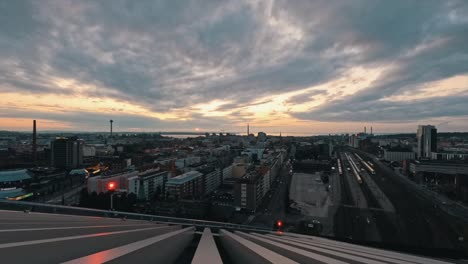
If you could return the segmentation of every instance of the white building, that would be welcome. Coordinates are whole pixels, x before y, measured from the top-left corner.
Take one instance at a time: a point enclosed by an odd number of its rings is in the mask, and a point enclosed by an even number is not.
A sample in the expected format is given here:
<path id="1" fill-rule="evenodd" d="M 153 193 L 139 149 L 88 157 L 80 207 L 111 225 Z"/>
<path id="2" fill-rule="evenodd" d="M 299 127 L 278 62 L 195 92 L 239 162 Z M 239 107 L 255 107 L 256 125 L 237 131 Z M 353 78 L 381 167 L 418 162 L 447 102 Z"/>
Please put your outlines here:
<path id="1" fill-rule="evenodd" d="M 94 146 L 88 145 L 84 145 L 83 148 L 83 156 L 86 157 L 92 157 L 96 156 L 96 148 Z"/>
<path id="2" fill-rule="evenodd" d="M 231 178 L 233 173 L 233 165 L 231 165 L 223 169 L 222 174 L 222 176 L 223 180 L 227 178 Z"/>
<path id="3" fill-rule="evenodd" d="M 350 147 L 357 148 L 359 147 L 359 143 L 360 139 L 355 135 L 354 134 L 350 136 L 349 135 L 349 140 L 348 144 Z"/>
<path id="4" fill-rule="evenodd" d="M 177 168 L 181 169 L 186 167 L 200 162 L 201 160 L 201 158 L 197 156 L 192 156 L 190 157 L 182 158 L 175 161 L 175 164 Z"/>
<path id="5" fill-rule="evenodd" d="M 115 189 L 127 191 L 125 192 L 130 193 L 138 194 L 139 182 L 138 171 L 126 171 L 118 173 L 109 175 L 88 178 L 87 187 L 88 193 L 96 192 L 97 193 L 107 193 L 107 185 L 109 182 L 113 182 L 117 185 Z"/>
<path id="6" fill-rule="evenodd" d="M 468 158 L 468 153 L 454 152 L 432 152 L 431 155 L 431 159 L 438 160 L 467 160 Z"/>
<path id="7" fill-rule="evenodd" d="M 139 186 L 138 199 L 143 200 L 149 200 L 153 199 L 156 193 L 158 192 L 162 195 L 165 190 L 165 185 L 168 179 L 168 171 L 161 171 L 158 169 L 152 169 L 139 173 Z"/>
<path id="8" fill-rule="evenodd" d="M 204 193 L 207 194 L 208 194 L 217 189 L 221 184 L 221 172 L 219 169 L 215 169 L 215 170 L 204 175 Z"/>
<path id="9" fill-rule="evenodd" d="M 241 152 L 241 155 L 247 155 L 251 161 L 255 155 L 257 159 L 260 160 L 263 158 L 263 154 L 265 149 L 263 148 L 248 148 Z"/>

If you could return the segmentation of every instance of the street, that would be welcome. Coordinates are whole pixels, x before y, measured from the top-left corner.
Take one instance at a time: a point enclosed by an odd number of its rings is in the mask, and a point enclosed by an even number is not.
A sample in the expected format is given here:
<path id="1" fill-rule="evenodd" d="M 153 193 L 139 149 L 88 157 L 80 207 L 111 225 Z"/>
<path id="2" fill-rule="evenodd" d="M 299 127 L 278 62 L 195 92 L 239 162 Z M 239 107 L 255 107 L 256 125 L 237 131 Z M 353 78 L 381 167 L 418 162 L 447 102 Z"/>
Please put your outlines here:
<path id="1" fill-rule="evenodd" d="M 255 219 L 250 223 L 253 225 L 259 225 L 271 228 L 276 220 L 285 220 L 286 212 L 285 213 L 287 191 L 289 186 L 290 179 L 289 172 L 287 166 L 283 166 L 280 170 L 276 180 L 272 186 L 270 192 L 271 198 L 268 193 L 264 198 L 261 205 L 259 206 L 255 215 Z"/>

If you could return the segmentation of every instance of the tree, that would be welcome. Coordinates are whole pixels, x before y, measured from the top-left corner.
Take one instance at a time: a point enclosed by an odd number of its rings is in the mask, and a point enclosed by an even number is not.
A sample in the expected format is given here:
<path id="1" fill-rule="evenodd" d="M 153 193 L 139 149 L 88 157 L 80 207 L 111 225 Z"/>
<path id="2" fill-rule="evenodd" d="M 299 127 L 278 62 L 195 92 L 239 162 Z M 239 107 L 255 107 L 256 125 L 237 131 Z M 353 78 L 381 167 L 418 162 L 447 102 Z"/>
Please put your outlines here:
<path id="1" fill-rule="evenodd" d="M 89 207 L 90 201 L 90 197 L 86 188 L 82 188 L 82 190 L 80 192 L 80 199 L 79 206 L 82 207 Z"/>
<path id="2" fill-rule="evenodd" d="M 134 204 L 137 202 L 137 198 L 136 194 L 133 193 L 129 193 L 127 197 L 128 197 L 128 202 L 130 211 L 132 209 Z"/>
<path id="3" fill-rule="evenodd" d="M 124 211 L 129 211 L 128 199 L 127 194 L 126 192 L 119 194 L 118 203 L 118 205 L 116 205 L 117 210 Z M 115 199 L 114 202 L 116 201 Z"/>
<path id="4" fill-rule="evenodd" d="M 98 208 L 97 206 L 98 200 L 98 196 L 96 192 L 94 190 L 89 197 L 89 201 L 88 206 L 90 208 Z"/>
<path id="5" fill-rule="evenodd" d="M 107 198 L 105 193 L 101 192 L 97 197 L 97 201 L 96 206 L 97 209 L 104 209 L 102 210 L 109 209 L 110 207 L 110 199 L 109 201 L 105 201 L 108 200 L 105 198 Z"/>
<path id="6" fill-rule="evenodd" d="M 159 185 L 158 185 L 155 191 L 154 195 L 153 200 L 158 201 L 160 200 L 160 196 L 162 192 L 161 190 L 161 186 Z"/>

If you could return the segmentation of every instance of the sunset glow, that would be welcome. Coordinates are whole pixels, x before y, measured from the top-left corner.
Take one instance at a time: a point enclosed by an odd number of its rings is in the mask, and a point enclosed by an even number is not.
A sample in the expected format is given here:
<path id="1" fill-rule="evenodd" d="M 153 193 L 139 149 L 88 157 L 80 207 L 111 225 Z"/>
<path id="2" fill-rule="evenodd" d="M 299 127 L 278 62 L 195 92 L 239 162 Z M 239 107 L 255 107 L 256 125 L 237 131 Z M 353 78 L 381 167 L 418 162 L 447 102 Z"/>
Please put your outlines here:
<path id="1" fill-rule="evenodd" d="M 351 132 L 371 124 L 382 132 L 413 131 L 415 124 L 423 122 L 433 123 L 443 120 L 445 126 L 441 130 L 467 130 L 468 120 L 468 84 L 466 36 L 452 33 L 461 32 L 468 26 L 451 5 L 434 4 L 427 6 L 429 14 L 437 14 L 438 20 L 433 20 L 433 15 L 419 18 L 411 12 L 397 14 L 407 18 L 400 36 L 386 29 L 395 22 L 374 14 L 392 7 L 369 7 L 365 13 L 357 15 L 358 4 L 350 6 L 345 2 L 322 6 L 312 2 L 296 6 L 284 1 L 233 1 L 228 4 L 210 4 L 201 9 L 196 2 L 189 1 L 185 4 L 154 8 L 148 3 L 132 11 L 117 2 L 111 11 L 98 3 L 68 2 L 31 2 L 16 8 L 14 1 L 6 5 L 22 20 L 0 28 L 0 130 L 31 130 L 31 119 L 37 119 L 42 130 L 106 130 L 107 120 L 113 119 L 116 131 L 243 131 L 249 122 L 255 131 L 300 133 Z M 412 34 L 430 24 L 434 31 Z M 425 113 L 419 117 L 407 113 Z"/>

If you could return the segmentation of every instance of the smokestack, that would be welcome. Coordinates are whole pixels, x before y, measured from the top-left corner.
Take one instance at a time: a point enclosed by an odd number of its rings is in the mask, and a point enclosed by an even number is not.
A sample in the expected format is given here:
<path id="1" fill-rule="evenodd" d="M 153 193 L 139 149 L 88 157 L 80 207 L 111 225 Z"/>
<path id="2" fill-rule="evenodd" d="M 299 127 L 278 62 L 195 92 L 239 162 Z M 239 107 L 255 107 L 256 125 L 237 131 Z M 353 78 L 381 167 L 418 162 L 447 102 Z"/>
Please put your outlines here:
<path id="1" fill-rule="evenodd" d="M 110 135 L 112 138 L 113 130 L 113 120 L 110 120 Z"/>
<path id="2" fill-rule="evenodd" d="M 366 133 L 366 125 L 364 128 L 364 133 Z"/>
<path id="3" fill-rule="evenodd" d="M 247 126 L 247 136 L 251 135 L 250 134 L 249 129 L 249 123 Z"/>
<path id="4" fill-rule="evenodd" d="M 33 144 L 32 148 L 33 154 L 33 159 L 34 165 L 36 165 L 37 159 L 37 151 L 36 136 L 37 138 L 36 131 L 36 120 L 33 120 Z"/>
<path id="5" fill-rule="evenodd" d="M 373 129 L 371 125 L 371 136 L 373 133 Z"/>

